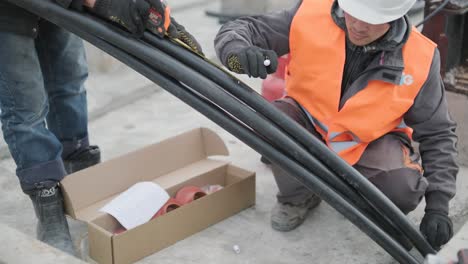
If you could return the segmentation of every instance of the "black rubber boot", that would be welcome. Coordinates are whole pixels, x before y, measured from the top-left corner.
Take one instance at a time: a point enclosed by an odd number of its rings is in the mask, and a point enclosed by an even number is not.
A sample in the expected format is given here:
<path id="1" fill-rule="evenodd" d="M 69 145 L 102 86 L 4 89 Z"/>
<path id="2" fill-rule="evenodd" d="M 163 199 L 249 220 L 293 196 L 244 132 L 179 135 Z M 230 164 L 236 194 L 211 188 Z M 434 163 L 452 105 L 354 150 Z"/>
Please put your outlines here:
<path id="1" fill-rule="evenodd" d="M 57 185 L 57 183 L 48 183 L 46 184 L 38 184 L 36 189 L 29 192 L 27 192 L 32 201 L 38 221 L 36 231 L 37 239 L 71 255 L 75 255 L 67 221 L 64 214 L 63 197 L 60 189 Z"/>
<path id="2" fill-rule="evenodd" d="M 64 167 L 68 174 L 70 174 L 100 163 L 101 157 L 100 150 L 98 146 L 88 146 L 88 147 L 80 149 L 67 156 L 64 160 Z"/>

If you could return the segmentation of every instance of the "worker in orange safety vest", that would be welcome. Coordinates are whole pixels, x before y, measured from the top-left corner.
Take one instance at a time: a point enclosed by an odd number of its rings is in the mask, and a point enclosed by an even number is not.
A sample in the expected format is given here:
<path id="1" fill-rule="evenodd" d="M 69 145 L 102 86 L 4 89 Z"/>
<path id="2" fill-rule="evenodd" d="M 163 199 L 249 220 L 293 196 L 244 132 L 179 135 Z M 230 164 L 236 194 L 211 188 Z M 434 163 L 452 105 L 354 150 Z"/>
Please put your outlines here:
<path id="1" fill-rule="evenodd" d="M 290 61 L 286 73 L 286 96 L 273 102 L 276 107 L 304 127 L 362 174 L 377 187 L 406 214 L 415 209 L 424 196 L 426 201 L 425 215 L 419 228 L 434 248 L 439 248 L 453 236 L 452 223 L 449 217 L 449 201 L 455 194 L 455 184 L 458 167 L 455 161 L 456 147 L 455 123 L 448 112 L 444 88 L 440 74 L 440 56 L 436 45 L 412 27 L 406 14 L 417 0 L 303 0 L 291 9 L 269 14 L 241 18 L 225 24 L 220 30 L 215 40 L 215 47 L 220 60 L 232 71 L 262 78 L 276 70 L 278 56 L 290 53 Z M 273 163 L 273 171 L 279 190 L 277 197 L 278 201 L 271 213 L 271 223 L 273 228 L 280 231 L 289 231 L 301 225 L 309 211 L 320 203 L 321 199 Z M 419 142 L 419 155 L 413 148 L 412 141 Z"/>

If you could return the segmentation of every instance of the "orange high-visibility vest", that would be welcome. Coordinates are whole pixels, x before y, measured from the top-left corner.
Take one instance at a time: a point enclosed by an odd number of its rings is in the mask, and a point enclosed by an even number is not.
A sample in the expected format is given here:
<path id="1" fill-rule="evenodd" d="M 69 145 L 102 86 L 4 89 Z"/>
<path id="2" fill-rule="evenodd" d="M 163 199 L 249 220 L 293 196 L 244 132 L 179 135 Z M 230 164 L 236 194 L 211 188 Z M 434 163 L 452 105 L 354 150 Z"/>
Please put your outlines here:
<path id="1" fill-rule="evenodd" d="M 331 9 L 333 0 L 303 0 L 301 5 L 292 21 L 290 33 L 290 59 L 286 79 L 287 95 L 293 98 L 302 105 L 313 122 L 315 127 L 330 148 L 350 164 L 354 165 L 359 160 L 369 143 L 392 131 L 403 131 L 411 139 L 412 129 L 406 126 L 403 121 L 403 116 L 413 104 L 414 100 L 428 76 L 436 45 L 413 28 L 408 40 L 403 49 L 403 56 L 405 68 L 399 85 L 377 80 L 370 80 L 365 88 L 347 100 L 343 107 L 339 109 L 342 79 L 346 54 L 345 39 L 345 32 L 335 24 L 331 16 Z"/>

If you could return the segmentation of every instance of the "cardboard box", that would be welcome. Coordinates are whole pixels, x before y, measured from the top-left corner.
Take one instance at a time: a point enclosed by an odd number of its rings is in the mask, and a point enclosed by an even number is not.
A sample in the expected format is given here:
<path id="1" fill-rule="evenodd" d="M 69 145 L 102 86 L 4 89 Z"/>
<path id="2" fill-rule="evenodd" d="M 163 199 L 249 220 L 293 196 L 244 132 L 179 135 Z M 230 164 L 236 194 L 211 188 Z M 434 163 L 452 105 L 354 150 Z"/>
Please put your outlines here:
<path id="1" fill-rule="evenodd" d="M 61 182 L 65 200 L 66 211 L 72 218 L 88 222 L 88 228 L 90 257 L 99 263 L 130 263 L 152 254 L 174 243 L 210 226 L 255 204 L 255 173 L 230 165 L 229 162 L 208 158 L 215 155 L 228 155 L 228 150 L 220 137 L 209 129 L 199 128 L 125 155 L 68 176 Z M 134 184 L 141 181 L 152 181 L 163 187 L 172 196 L 182 187 L 188 185 L 203 186 L 209 184 L 219 184 L 225 187 L 221 190 L 201 198 L 135 228 L 118 235 L 112 234 L 119 224 L 113 217 L 98 211 L 101 207 Z"/>

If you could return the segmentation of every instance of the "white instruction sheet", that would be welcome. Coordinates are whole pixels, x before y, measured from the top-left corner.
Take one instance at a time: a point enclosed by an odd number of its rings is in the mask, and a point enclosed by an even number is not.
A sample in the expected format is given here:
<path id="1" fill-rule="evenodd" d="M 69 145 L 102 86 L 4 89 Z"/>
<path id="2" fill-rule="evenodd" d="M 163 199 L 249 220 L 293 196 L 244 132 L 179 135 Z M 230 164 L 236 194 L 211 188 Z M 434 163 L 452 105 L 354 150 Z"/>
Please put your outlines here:
<path id="1" fill-rule="evenodd" d="M 169 199 L 169 195 L 164 189 L 154 182 L 139 182 L 129 188 L 100 209 L 100 211 L 110 214 L 118 220 L 122 226 L 128 230 L 148 222 L 154 215 Z"/>

